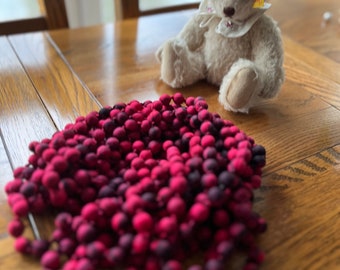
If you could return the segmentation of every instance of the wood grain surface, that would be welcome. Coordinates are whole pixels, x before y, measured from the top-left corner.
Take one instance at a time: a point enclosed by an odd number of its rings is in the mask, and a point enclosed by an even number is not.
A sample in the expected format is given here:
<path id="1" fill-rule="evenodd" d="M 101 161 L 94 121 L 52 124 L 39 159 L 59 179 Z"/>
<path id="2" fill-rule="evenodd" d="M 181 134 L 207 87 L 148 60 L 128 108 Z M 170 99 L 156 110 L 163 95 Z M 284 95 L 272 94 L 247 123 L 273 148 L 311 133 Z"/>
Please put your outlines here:
<path id="1" fill-rule="evenodd" d="M 278 97 L 258 105 L 248 114 L 236 114 L 225 111 L 217 101 L 218 89 L 203 81 L 180 90 L 187 96 L 202 96 L 207 100 L 210 110 L 233 122 L 267 149 L 267 163 L 263 173 L 263 186 L 256 192 L 254 208 L 269 222 L 268 231 L 258 239 L 260 247 L 266 251 L 266 259 L 261 269 L 272 270 L 307 270 L 340 269 L 340 236 L 339 232 L 340 195 L 340 25 L 338 21 L 340 5 L 337 0 L 289 0 L 285 1 L 271 0 L 273 6 L 269 12 L 278 22 L 282 30 L 284 40 L 286 80 Z M 163 93 L 174 93 L 178 91 L 169 87 L 159 80 L 159 66 L 154 57 L 155 51 L 161 43 L 177 34 L 194 11 L 190 10 L 171 14 L 153 15 L 90 28 L 62 30 L 4 37 L 0 37 L 0 186 L 2 190 L 6 182 L 11 180 L 11 169 L 26 164 L 29 154 L 27 143 L 50 136 L 80 115 L 96 110 L 103 106 L 137 99 L 142 101 L 156 99 Z M 0 265 L 6 269 L 40 269 L 36 261 L 16 254 L 12 248 L 13 242 L 5 229 L 12 216 L 7 206 L 4 192 L 0 190 Z M 47 236 L 53 228 L 50 217 L 36 218 L 40 235 Z M 325 11 L 333 11 L 333 18 L 327 23 L 321 18 Z"/>

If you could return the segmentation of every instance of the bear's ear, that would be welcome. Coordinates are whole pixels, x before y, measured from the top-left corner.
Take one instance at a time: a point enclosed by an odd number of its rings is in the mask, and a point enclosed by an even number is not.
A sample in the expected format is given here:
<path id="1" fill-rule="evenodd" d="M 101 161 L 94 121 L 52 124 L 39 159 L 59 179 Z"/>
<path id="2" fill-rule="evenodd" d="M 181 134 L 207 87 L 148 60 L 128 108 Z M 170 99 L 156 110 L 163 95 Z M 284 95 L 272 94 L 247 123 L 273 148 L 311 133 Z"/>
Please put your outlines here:
<path id="1" fill-rule="evenodd" d="M 253 8 L 263 8 L 265 3 L 264 4 L 264 0 L 255 0 L 253 6 Z"/>

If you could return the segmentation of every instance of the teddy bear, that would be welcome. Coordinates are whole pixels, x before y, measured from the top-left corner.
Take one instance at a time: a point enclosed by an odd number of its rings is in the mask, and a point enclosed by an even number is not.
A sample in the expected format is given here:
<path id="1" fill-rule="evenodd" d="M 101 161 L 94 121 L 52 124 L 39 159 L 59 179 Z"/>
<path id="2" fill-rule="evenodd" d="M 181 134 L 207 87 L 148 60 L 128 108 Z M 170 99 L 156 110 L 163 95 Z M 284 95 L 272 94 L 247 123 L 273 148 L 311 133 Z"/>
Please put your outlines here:
<path id="1" fill-rule="evenodd" d="M 174 88 L 181 88 L 193 84 L 198 81 L 205 79 L 211 84 L 219 86 L 219 101 L 226 110 L 237 112 L 248 113 L 250 108 L 257 104 L 262 100 L 275 97 L 278 93 L 284 80 L 283 57 L 283 50 L 280 30 L 276 22 L 270 17 L 263 13 L 272 5 L 262 0 L 202 0 L 197 11 L 190 19 L 177 36 L 165 42 L 156 52 L 156 57 L 160 63 L 161 80 Z"/>

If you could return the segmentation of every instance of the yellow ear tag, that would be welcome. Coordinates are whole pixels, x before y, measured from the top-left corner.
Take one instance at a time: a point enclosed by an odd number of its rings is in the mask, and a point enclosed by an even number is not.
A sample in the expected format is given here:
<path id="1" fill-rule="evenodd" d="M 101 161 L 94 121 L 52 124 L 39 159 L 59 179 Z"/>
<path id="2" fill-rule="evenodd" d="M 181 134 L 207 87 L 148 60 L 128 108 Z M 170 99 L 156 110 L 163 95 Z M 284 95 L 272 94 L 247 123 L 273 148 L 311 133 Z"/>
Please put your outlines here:
<path id="1" fill-rule="evenodd" d="M 260 8 L 264 7 L 264 0 L 255 0 L 253 7 L 254 8 Z"/>

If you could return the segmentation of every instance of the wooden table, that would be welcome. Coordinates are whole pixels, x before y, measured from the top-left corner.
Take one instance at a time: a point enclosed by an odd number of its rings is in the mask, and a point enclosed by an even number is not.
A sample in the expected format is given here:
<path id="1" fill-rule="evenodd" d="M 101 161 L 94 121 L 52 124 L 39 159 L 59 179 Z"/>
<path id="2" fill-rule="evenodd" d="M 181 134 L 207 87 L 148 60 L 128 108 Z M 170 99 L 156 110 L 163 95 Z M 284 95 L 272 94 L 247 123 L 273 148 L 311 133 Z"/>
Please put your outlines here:
<path id="1" fill-rule="evenodd" d="M 285 1 L 273 0 L 273 7 L 269 12 L 280 24 L 284 37 L 286 81 L 278 98 L 264 103 L 256 107 L 247 115 L 227 112 L 217 103 L 218 89 L 205 83 L 199 83 L 181 90 L 187 96 L 201 95 L 208 101 L 210 110 L 233 122 L 267 149 L 267 164 L 264 170 L 263 185 L 256 193 L 255 209 L 269 222 L 269 230 L 259 238 L 259 245 L 265 250 L 267 257 L 262 269 L 340 269 L 340 224 L 339 219 L 340 205 L 340 25 L 338 21 L 340 5 L 338 0 L 289 0 Z M 174 93 L 178 90 L 172 89 L 159 80 L 159 66 L 154 57 L 155 49 L 168 38 L 176 35 L 193 11 L 158 15 L 101 26 L 72 30 L 62 30 L 0 37 L 0 227 L 0 269 L 39 269 L 37 261 L 16 254 L 12 248 L 13 240 L 7 233 L 7 223 L 12 218 L 3 189 L 6 182 L 12 179 L 12 169 L 26 164 L 29 155 L 28 142 L 49 137 L 79 115 L 84 115 L 105 105 L 112 105 L 120 101 L 156 99 L 163 93 Z M 38 220 L 39 233 L 43 235 L 51 229 L 46 222 Z M 333 18 L 326 24 L 321 17 L 325 11 L 333 11 Z"/>

